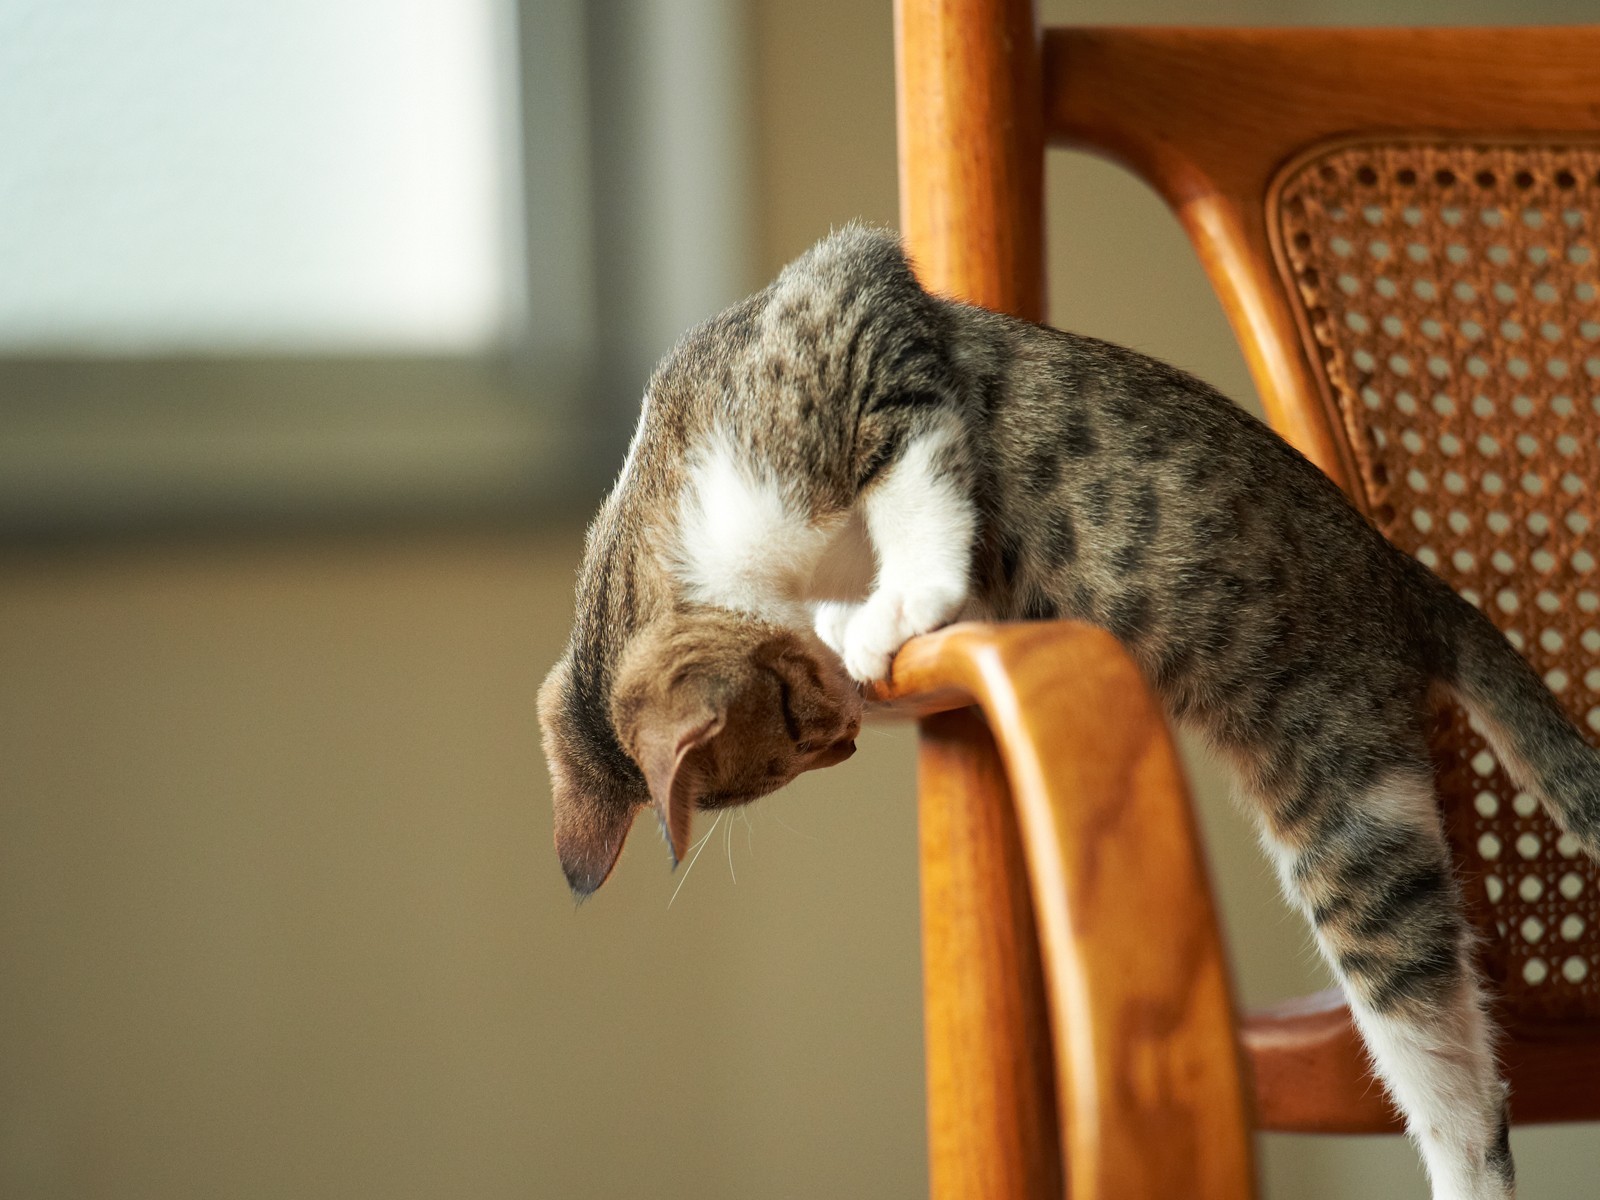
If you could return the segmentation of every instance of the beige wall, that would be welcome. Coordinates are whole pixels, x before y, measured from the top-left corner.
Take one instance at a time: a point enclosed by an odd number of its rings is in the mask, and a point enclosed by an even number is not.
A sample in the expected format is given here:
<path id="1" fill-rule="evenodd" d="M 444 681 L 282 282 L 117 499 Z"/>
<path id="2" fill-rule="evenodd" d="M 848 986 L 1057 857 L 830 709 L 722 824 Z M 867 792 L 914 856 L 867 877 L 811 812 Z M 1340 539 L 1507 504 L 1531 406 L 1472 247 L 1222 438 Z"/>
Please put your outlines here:
<path id="1" fill-rule="evenodd" d="M 671 877 L 654 831 L 642 825 L 611 884 L 575 912 L 550 854 L 548 796 L 532 718 L 532 694 L 565 633 L 580 530 L 558 525 L 526 533 L 193 542 L 9 553 L 0 558 L 0 1197 L 913 1197 L 924 1191 L 911 733 L 901 726 L 871 731 L 851 763 L 805 779 L 715 832 L 687 879 Z M 844 219 L 894 219 L 891 34 L 887 3 L 765 1 L 751 5 L 763 273 Z M 1240 356 L 1176 226 L 1142 186 L 1092 160 L 1052 156 L 1051 254 L 1054 320 L 1170 358 L 1250 401 Z M 1267 870 L 1214 773 L 1194 765 L 1244 998 L 1255 1003 L 1317 983 L 1303 930 L 1273 898 Z M 1401 1142 L 1264 1138 L 1266 1190 L 1274 1200 L 1423 1197 L 1420 1173 Z M 1600 1136 L 1591 1129 L 1516 1134 L 1526 1198 L 1578 1196 L 1600 1163 Z M 1269 21 L 1395 15 L 1291 2 L 1193 6 L 1105 3 L 1046 6 L 1053 17 Z M 1471 7 L 1478 19 L 1515 16 L 1508 1 Z"/>
<path id="2" fill-rule="evenodd" d="M 550 851 L 548 796 L 532 718 L 533 691 L 566 634 L 577 529 L 530 535 L 211 545 L 6 558 L 0 565 L 0 1160 L 0 1195 L 8 1197 L 564 1197 L 860 1194 L 863 1178 L 882 1178 L 885 1194 L 914 1194 L 920 1174 L 917 963 L 908 732 L 877 733 L 855 763 L 804 783 L 716 836 L 677 897 L 655 830 L 642 826 L 610 886 L 575 912 Z"/>

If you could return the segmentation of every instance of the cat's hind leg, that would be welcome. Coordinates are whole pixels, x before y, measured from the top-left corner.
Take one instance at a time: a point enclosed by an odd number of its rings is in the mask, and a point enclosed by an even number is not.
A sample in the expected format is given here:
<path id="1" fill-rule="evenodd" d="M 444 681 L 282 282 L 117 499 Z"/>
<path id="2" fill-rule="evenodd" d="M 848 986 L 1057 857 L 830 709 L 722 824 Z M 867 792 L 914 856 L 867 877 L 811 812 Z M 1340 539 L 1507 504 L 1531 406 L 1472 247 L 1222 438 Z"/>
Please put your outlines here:
<path id="1" fill-rule="evenodd" d="M 1267 838 L 1287 891 L 1311 920 L 1319 947 L 1340 980 L 1375 1067 L 1403 1115 L 1427 1165 L 1435 1200 L 1507 1200 L 1515 1194 L 1504 1091 L 1494 1059 L 1491 1030 L 1472 954 L 1473 942 L 1437 813 L 1429 770 L 1422 764 L 1390 771 L 1368 788 L 1320 786 L 1291 793 L 1268 807 Z"/>
<path id="2" fill-rule="evenodd" d="M 860 682 L 886 678 L 892 656 L 907 640 L 953 620 L 968 599 L 970 568 L 978 516 L 966 485 L 965 452 L 958 428 L 939 424 L 911 439 L 891 466 L 862 493 L 859 503 L 878 566 L 871 593 L 843 622 L 841 653 L 848 672 Z"/>

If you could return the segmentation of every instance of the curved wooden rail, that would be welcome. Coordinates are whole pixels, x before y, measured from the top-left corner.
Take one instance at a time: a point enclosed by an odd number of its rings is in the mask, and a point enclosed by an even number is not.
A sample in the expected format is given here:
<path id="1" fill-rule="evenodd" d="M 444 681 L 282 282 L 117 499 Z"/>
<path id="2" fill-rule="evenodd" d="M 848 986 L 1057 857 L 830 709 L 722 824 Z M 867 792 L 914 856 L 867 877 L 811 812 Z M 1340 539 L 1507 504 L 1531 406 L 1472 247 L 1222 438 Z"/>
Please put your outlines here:
<path id="1" fill-rule="evenodd" d="M 1349 492 L 1358 479 L 1341 429 L 1331 419 L 1275 265 L 1266 218 L 1268 193 L 1274 176 L 1294 155 L 1331 138 L 1388 131 L 1448 136 L 1541 138 L 1580 135 L 1591 140 L 1600 124 L 1595 58 L 1600 52 L 1600 25 L 1591 27 L 1308 29 L 1144 28 L 1063 28 L 1044 31 L 1040 67 L 1046 136 L 1052 143 L 1099 152 L 1125 165 L 1162 193 L 1190 236 L 1235 330 L 1273 426 Z"/>
<path id="2" fill-rule="evenodd" d="M 1215 925 L 1182 785 L 1160 717 L 1136 671 L 1108 637 L 1076 626 L 957 628 L 906 646 L 884 698 L 922 716 L 922 840 L 933 1192 L 937 1197 L 1060 1196 L 1063 1157 L 1074 1196 L 1251 1195 L 1242 1093 Z M 1273 263 L 1262 202 L 1282 162 L 1314 141 L 1368 129 L 1592 135 L 1600 29 L 1314 31 L 1105 29 L 1038 30 L 1032 0 L 896 0 L 902 228 L 924 284 L 941 293 L 1038 321 L 1043 307 L 1041 184 L 1044 142 L 1095 149 L 1127 164 L 1161 190 L 1189 231 L 1234 323 L 1275 426 L 1347 489 L 1356 479 L 1343 438 L 1321 397 Z M 1256 1128 L 1371 1132 L 1398 1128 L 1338 996 L 1325 993 L 1243 1020 L 1236 1034 L 1249 1060 Z M 1503 1047 L 1517 1121 L 1600 1118 L 1600 1041 L 1593 1030 L 1514 1030 Z M 1153 1039 L 1129 1012 L 1177 1012 L 1194 977 L 1191 1018 Z M 1190 1169 L 1188 1132 L 1169 1145 L 1162 1117 L 1214 1144 L 1204 1169 Z M 1194 1075 L 1168 1089 L 1136 1064 L 1191 1062 Z"/>
<path id="3" fill-rule="evenodd" d="M 1237 1200 L 1254 1189 L 1248 1097 L 1239 1065 L 1226 966 L 1183 778 L 1165 723 L 1133 662 L 1106 632 L 1073 622 L 956 626 L 908 644 L 894 662 L 894 683 L 875 697 L 921 716 L 935 751 L 923 758 L 923 785 L 949 802 L 975 790 L 974 805 L 994 804 L 993 786 L 1004 786 L 1015 809 L 1043 971 L 1045 1006 L 1054 1043 L 1054 1095 L 1027 1099 L 1025 1113 L 1057 1113 L 1068 1194 L 1079 1200 L 1187 1197 Z M 983 783 L 984 766 L 951 755 L 947 718 L 925 719 L 963 704 L 981 711 L 1004 777 Z M 990 1195 L 972 1164 L 995 1147 L 950 1145 L 935 1137 L 934 1195 Z M 934 946 L 926 969 L 963 971 L 969 978 L 927 981 L 931 998 L 974 991 L 971 973 L 999 969 L 999 962 L 953 963 Z M 952 1066 L 934 1056 L 940 1016 L 930 1011 L 930 1087 Z M 1029 982 L 998 979 L 977 986 L 979 996 L 1007 995 Z M 1029 1165 L 1008 1150 L 1027 1178 L 1048 1179 L 1049 1163 Z M 1039 1087 L 1024 1070 L 1012 1069 L 1007 1088 Z M 978 1080 L 992 1079 L 992 1065 L 976 1062 L 964 1068 Z M 943 1126 L 936 1094 L 931 1099 L 936 1134 Z M 938 861 L 924 856 L 925 871 L 938 875 Z M 1004 1001 L 1025 1013 L 1025 996 Z"/>
<path id="4" fill-rule="evenodd" d="M 1053 143 L 1093 150 L 1123 163 L 1157 189 L 1183 222 L 1236 329 L 1275 428 L 1352 493 L 1358 482 L 1343 429 L 1307 356 L 1272 253 L 1268 198 L 1280 169 L 1308 147 L 1351 135 L 1426 133 L 1430 136 L 1592 140 L 1600 129 L 1600 90 L 1593 64 L 1600 51 L 1600 25 L 1568 28 L 1303 30 L 1143 28 L 1054 29 L 1045 31 L 1040 66 L 1047 136 Z M 1258 1126 L 1271 1129 L 1366 1132 L 1398 1130 L 1395 1114 L 1366 1069 L 1366 1055 L 1338 996 L 1324 993 L 1246 1019 L 1240 1033 L 1253 1069 Z M 1511 1085 L 1516 1123 L 1600 1118 L 1600 1090 L 1587 1085 L 1600 1065 L 1600 1030 L 1578 1025 L 1511 1029 L 1500 1050 Z"/>
<path id="5" fill-rule="evenodd" d="M 1327 990 L 1233 1020 L 1222 949 L 1188 797 L 1159 709 L 1136 668 L 1109 634 L 1078 623 L 956 626 L 908 644 L 894 662 L 894 682 L 875 694 L 880 710 L 921 717 L 924 890 L 930 1103 L 936 1196 L 1057 1196 L 1063 1160 L 1076 1196 L 1144 1196 L 1132 1182 L 1200 1178 L 1186 1139 L 1173 1133 L 1203 1113 L 1207 1140 L 1234 1118 L 1243 1130 L 1345 1133 L 1400 1132 L 1401 1122 L 1375 1079 L 1341 994 Z M 1600 1050 L 1590 1029 L 1515 1030 L 1502 1049 L 1518 1124 L 1600 1119 Z M 1130 1062 L 1165 1058 L 1194 1088 L 1138 1087 Z M 1157 1012 L 1185 1014 L 1153 1037 L 1144 1019 Z M 1157 1126 L 1174 1154 L 1169 1162 L 1150 1149 Z M 1060 1143 L 1044 1136 L 1055 1121 Z"/>
<path id="6" fill-rule="evenodd" d="M 1341 994 L 1331 990 L 1289 1001 L 1244 1017 L 1239 1035 L 1246 1054 L 1255 1102 L 1257 1128 L 1280 1131 L 1343 1133 L 1399 1133 L 1404 1127 L 1379 1084 L 1366 1069 L 1367 1055 Z M 1600 1120 L 1600 1091 L 1592 1082 L 1600 1072 L 1600 1047 L 1590 1026 L 1576 1025 L 1570 1028 L 1514 1029 L 1499 1050 L 1510 1086 L 1513 1121 L 1515 1125 Z"/>

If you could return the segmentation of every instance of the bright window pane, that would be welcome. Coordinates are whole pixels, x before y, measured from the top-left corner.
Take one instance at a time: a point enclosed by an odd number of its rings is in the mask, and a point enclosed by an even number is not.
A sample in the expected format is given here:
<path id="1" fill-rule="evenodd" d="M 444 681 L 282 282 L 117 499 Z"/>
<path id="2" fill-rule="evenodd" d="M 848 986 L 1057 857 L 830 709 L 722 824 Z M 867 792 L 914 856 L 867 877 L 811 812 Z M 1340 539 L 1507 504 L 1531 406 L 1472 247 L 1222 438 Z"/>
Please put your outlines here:
<path id="1" fill-rule="evenodd" d="M 464 350 L 482 346 L 501 332 L 519 272 L 512 221 L 512 22 L 507 0 L 8 0 L 0 9 L 0 352 L 59 351 Z"/>

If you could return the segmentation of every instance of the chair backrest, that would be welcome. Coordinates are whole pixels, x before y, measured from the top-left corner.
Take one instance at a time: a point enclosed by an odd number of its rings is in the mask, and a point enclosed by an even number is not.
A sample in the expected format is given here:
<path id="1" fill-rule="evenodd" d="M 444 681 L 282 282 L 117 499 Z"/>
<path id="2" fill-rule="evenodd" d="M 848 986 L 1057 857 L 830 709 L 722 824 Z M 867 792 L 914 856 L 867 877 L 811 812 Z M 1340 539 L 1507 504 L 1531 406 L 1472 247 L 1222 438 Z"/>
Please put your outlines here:
<path id="1" fill-rule="evenodd" d="M 1275 427 L 1334 478 L 1389 538 L 1436 570 L 1506 630 L 1585 729 L 1600 732 L 1600 401 L 1600 38 L 1600 28 L 1488 30 L 1048 30 L 1038 38 L 1025 0 L 900 1 L 902 221 L 911 249 L 930 285 L 1037 320 L 1042 309 L 1039 165 L 1045 143 L 1087 148 L 1117 158 L 1158 188 L 1188 229 L 1233 322 Z M 1461 713 L 1443 713 L 1435 742 L 1439 783 L 1454 846 L 1510 1036 L 1504 1050 L 1521 1121 L 1600 1118 L 1600 1090 L 1581 1083 L 1600 1069 L 1600 872 L 1514 787 Z M 1263 1128 L 1360 1130 L 1398 1127 L 1370 1081 L 1346 1013 L 1335 1003 L 1300 1004 L 1244 1024 Z"/>

